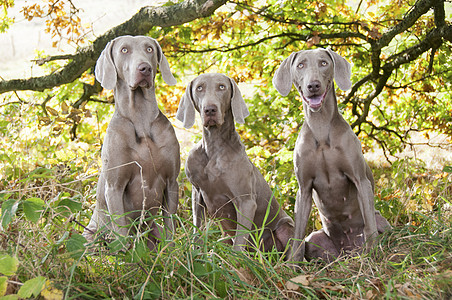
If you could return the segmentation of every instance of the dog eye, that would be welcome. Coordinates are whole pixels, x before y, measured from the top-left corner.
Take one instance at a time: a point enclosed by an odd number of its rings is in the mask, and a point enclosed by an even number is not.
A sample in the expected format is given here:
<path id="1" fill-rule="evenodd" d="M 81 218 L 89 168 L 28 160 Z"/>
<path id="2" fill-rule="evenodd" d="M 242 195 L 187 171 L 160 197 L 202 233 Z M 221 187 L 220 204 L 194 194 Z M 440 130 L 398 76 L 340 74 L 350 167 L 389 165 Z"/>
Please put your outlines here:
<path id="1" fill-rule="evenodd" d="M 297 67 L 300 69 L 301 69 L 305 66 L 304 65 L 303 63 L 299 63 Z"/>
<path id="2" fill-rule="evenodd" d="M 152 53 L 153 52 L 153 48 L 151 47 L 149 47 L 146 49 L 148 53 Z"/>
<path id="3" fill-rule="evenodd" d="M 122 54 L 123 53 L 127 53 L 128 51 L 129 50 L 125 47 L 121 49 Z"/>
<path id="4" fill-rule="evenodd" d="M 221 90 L 223 90 L 227 87 L 225 85 L 221 84 L 220 83 L 219 88 Z"/>
<path id="5" fill-rule="evenodd" d="M 321 61 L 321 66 L 327 66 L 328 64 L 328 62 L 326 61 Z"/>
<path id="6" fill-rule="evenodd" d="M 201 86 L 199 86 L 195 89 L 200 92 L 201 91 L 203 90 L 203 87 Z"/>

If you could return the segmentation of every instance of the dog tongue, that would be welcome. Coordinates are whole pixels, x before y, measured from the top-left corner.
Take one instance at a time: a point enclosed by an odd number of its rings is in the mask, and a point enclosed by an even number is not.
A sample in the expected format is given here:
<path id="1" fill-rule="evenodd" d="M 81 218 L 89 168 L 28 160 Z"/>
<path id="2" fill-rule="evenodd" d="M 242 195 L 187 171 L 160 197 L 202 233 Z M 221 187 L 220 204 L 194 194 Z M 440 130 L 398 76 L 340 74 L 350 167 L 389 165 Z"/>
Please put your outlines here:
<path id="1" fill-rule="evenodd" d="M 318 106 L 322 103 L 323 97 L 323 95 L 318 95 L 320 96 L 316 96 L 308 98 L 310 106 L 314 106 L 314 107 Z"/>

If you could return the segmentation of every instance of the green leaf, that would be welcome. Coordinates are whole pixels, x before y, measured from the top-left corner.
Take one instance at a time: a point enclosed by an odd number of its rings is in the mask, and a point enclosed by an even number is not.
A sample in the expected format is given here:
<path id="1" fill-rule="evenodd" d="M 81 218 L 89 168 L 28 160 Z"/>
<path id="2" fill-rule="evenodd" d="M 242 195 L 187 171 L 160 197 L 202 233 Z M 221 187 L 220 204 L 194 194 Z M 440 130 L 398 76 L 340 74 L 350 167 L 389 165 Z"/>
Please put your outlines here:
<path id="1" fill-rule="evenodd" d="M 85 246 L 86 240 L 82 235 L 78 234 L 72 234 L 70 238 L 67 240 L 66 244 L 66 248 L 71 257 L 75 259 L 79 259 L 83 254 L 85 251 Z"/>
<path id="2" fill-rule="evenodd" d="M 12 220 L 12 219 L 15 215 L 19 204 L 19 200 L 11 199 L 10 199 L 2 203 L 1 210 L 2 210 L 1 223 L 1 228 L 0 229 L 5 229 Z"/>
<path id="3" fill-rule="evenodd" d="M 276 156 L 279 160 L 282 163 L 291 162 L 293 159 L 293 151 L 290 151 L 285 148 L 282 148 L 277 154 Z"/>
<path id="4" fill-rule="evenodd" d="M 19 296 L 16 294 L 9 294 L 11 295 L 7 295 L 0 297 L 0 300 L 14 300 L 19 299 Z"/>
<path id="5" fill-rule="evenodd" d="M 82 210 L 82 204 L 79 202 L 69 198 L 66 198 L 62 199 L 56 203 L 56 208 L 55 210 L 60 214 L 66 217 L 69 217 L 72 213 L 76 213 Z"/>
<path id="6" fill-rule="evenodd" d="M 12 257 L 9 255 L 3 254 L 5 255 L 0 255 L 0 273 L 1 273 L 7 276 L 10 276 L 15 274 L 17 270 L 18 262 L 17 258 L 16 257 Z"/>
<path id="7" fill-rule="evenodd" d="M 55 245 L 59 245 L 58 246 L 62 244 L 68 237 L 69 236 L 69 232 L 67 230 L 63 235 L 55 244 Z"/>
<path id="8" fill-rule="evenodd" d="M 226 280 L 222 280 L 218 279 L 219 280 L 215 280 L 215 289 L 218 295 L 222 298 L 226 298 L 228 294 L 227 291 L 227 282 Z"/>
<path id="9" fill-rule="evenodd" d="M 42 199 L 33 197 L 28 199 L 23 202 L 23 208 L 25 215 L 27 219 L 36 224 L 40 217 L 45 204 L 43 200 Z"/>
<path id="10" fill-rule="evenodd" d="M 132 299 L 159 299 L 161 295 L 161 288 L 156 283 L 152 282 L 149 283 L 141 287 L 140 292 Z"/>
<path id="11" fill-rule="evenodd" d="M 29 280 L 25 282 L 23 286 L 19 289 L 18 294 L 19 297 L 24 298 L 29 298 L 33 296 L 35 297 L 39 296 L 40 292 L 44 289 L 45 285 L 47 279 L 43 276 L 39 276 L 37 277 Z"/>
<path id="12" fill-rule="evenodd" d="M 5 276 L 0 276 L 0 296 L 1 296 L 5 295 L 7 288 L 7 277 Z"/>
<path id="13" fill-rule="evenodd" d="M 152 299 L 156 299 L 160 298 L 162 292 L 161 291 L 161 287 L 156 284 L 157 283 L 152 282 L 147 286 L 146 290 L 151 294 Z"/>
<path id="14" fill-rule="evenodd" d="M 137 240 L 133 248 L 129 251 L 127 251 L 126 258 L 128 262 L 132 262 L 134 263 L 142 261 L 144 262 L 148 260 L 150 256 L 149 253 L 149 249 L 147 246 L 147 242 L 143 239 Z"/>
<path id="15" fill-rule="evenodd" d="M 198 262 L 194 262 L 193 265 L 193 274 L 198 277 L 200 277 L 205 276 L 208 272 L 206 268 L 203 263 Z"/>
<path id="16" fill-rule="evenodd" d="M 452 166 L 444 166 L 442 171 L 444 172 L 451 173 L 452 173 Z"/>

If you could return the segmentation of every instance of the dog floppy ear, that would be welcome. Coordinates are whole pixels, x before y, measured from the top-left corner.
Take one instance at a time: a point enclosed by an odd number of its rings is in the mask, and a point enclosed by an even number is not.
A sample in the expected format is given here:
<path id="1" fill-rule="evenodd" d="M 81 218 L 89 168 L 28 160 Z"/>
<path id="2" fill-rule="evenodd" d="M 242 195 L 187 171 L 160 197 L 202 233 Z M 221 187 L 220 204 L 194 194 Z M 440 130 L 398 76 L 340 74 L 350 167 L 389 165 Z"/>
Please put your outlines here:
<path id="1" fill-rule="evenodd" d="M 195 108 L 193 103 L 193 99 L 191 95 L 191 91 L 192 83 L 191 81 L 187 86 L 185 92 L 180 101 L 176 115 L 176 118 L 183 123 L 184 128 L 186 128 L 186 129 L 190 128 L 194 125 L 195 121 Z"/>
<path id="2" fill-rule="evenodd" d="M 289 57 L 284 60 L 276 71 L 273 77 L 272 82 L 278 92 L 283 96 L 287 96 L 289 93 L 292 87 L 293 78 L 290 69 L 296 56 L 297 56 L 298 52 L 294 52 Z"/>
<path id="3" fill-rule="evenodd" d="M 338 87 L 342 90 L 346 91 L 346 90 L 350 89 L 352 84 L 350 79 L 351 77 L 351 64 L 344 58 L 329 48 L 327 49 L 326 49 L 328 53 L 331 57 L 333 61 L 334 67 L 334 78 Z"/>
<path id="4" fill-rule="evenodd" d="M 106 46 L 99 57 L 96 63 L 95 70 L 95 75 L 96 79 L 100 82 L 102 87 L 106 89 L 112 89 L 116 86 L 117 78 L 117 73 L 116 68 L 113 61 L 111 52 L 115 39 L 109 42 L 108 42 Z"/>
<path id="5" fill-rule="evenodd" d="M 235 81 L 231 78 L 229 78 L 232 87 L 231 106 L 233 116 L 236 122 L 240 124 L 244 124 L 245 122 L 245 118 L 250 114 L 245 102 L 238 87 L 238 86 Z"/>
<path id="6" fill-rule="evenodd" d="M 150 39 L 156 44 L 158 59 L 159 66 L 163 80 L 169 85 L 171 86 L 176 85 L 177 81 L 172 74 L 170 69 L 169 64 L 159 44 L 155 39 L 148 37 Z"/>

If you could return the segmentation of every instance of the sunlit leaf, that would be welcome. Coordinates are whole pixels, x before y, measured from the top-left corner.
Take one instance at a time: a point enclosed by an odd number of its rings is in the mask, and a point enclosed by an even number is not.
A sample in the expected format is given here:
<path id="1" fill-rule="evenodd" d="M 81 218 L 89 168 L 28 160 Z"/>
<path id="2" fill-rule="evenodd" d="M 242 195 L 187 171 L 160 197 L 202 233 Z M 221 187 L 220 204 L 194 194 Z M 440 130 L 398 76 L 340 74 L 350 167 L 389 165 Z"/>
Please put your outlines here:
<path id="1" fill-rule="evenodd" d="M 46 300 L 60 300 L 64 299 L 64 295 L 63 291 L 53 287 L 53 282 L 49 280 L 47 280 L 45 285 L 45 289 L 41 291 L 40 296 L 42 297 Z"/>
<path id="2" fill-rule="evenodd" d="M 13 257 L 6 254 L 1 254 L 0 257 L 0 274 L 2 274 L 8 276 L 13 275 L 15 274 L 17 270 L 18 264 L 19 263 L 16 257 Z"/>
<path id="3" fill-rule="evenodd" d="M 0 297 L 4 295 L 5 295 L 7 288 L 7 279 L 9 279 L 5 276 L 0 276 Z"/>
<path id="4" fill-rule="evenodd" d="M 38 297 L 40 293 L 44 288 L 46 282 L 46 278 L 42 276 L 38 276 L 38 277 L 28 280 L 21 286 L 18 292 L 19 297 L 23 298 Z"/>

